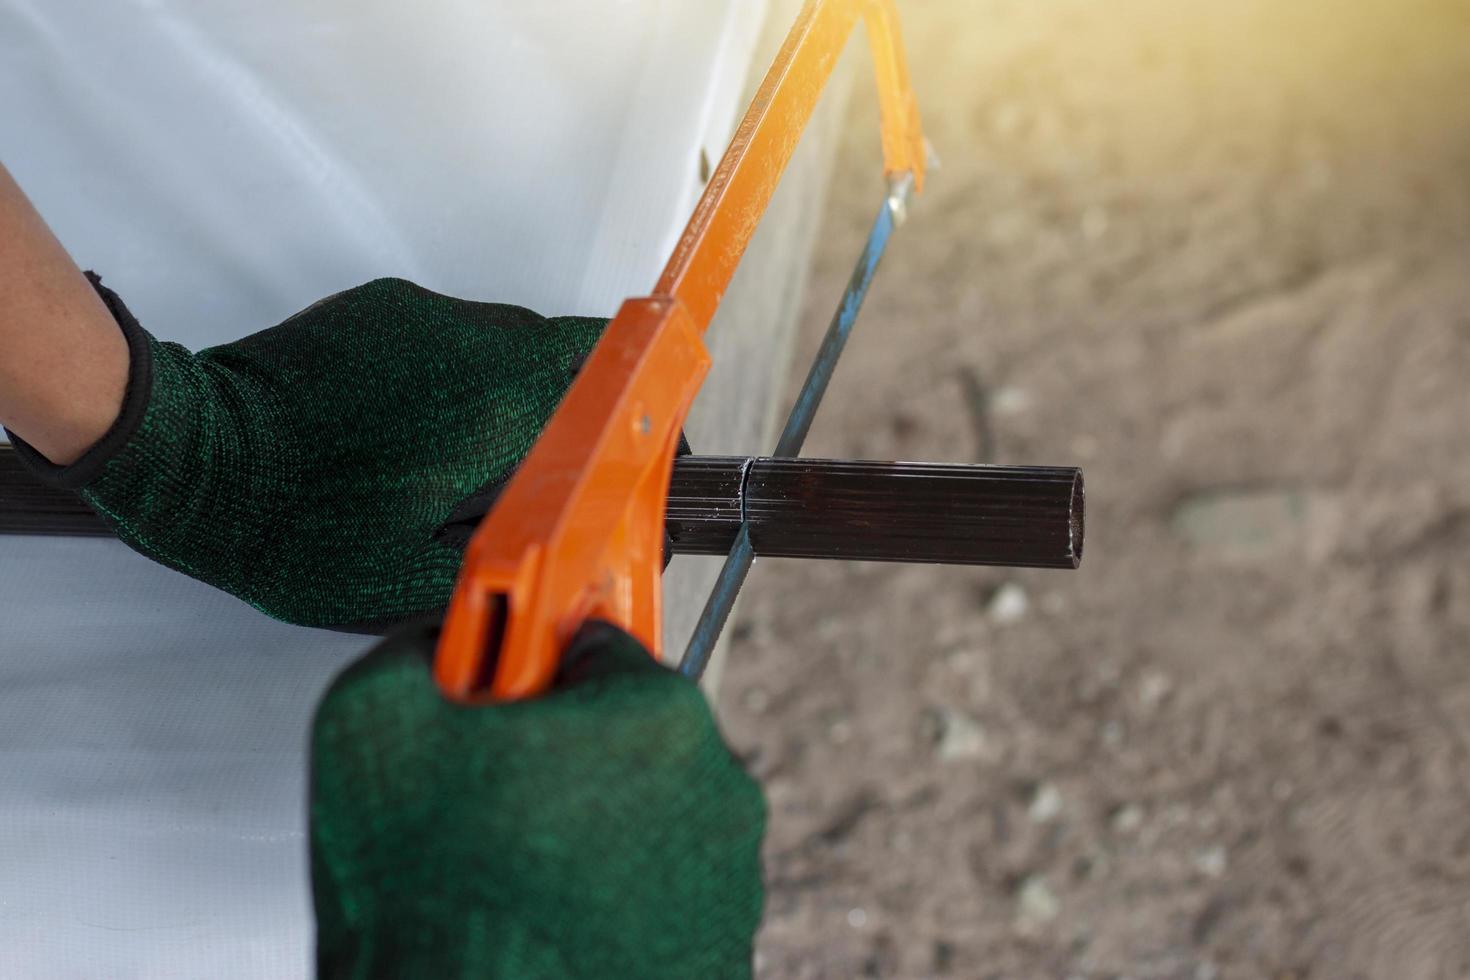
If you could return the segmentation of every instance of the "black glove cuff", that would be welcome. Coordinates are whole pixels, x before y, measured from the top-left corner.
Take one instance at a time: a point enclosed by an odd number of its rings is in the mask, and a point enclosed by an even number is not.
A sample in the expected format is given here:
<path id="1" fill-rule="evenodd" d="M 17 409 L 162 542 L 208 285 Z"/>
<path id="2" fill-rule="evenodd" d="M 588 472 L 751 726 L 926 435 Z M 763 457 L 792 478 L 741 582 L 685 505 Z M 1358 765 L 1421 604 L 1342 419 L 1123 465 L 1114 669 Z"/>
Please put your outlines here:
<path id="1" fill-rule="evenodd" d="M 153 373 L 150 338 L 116 293 L 101 283 L 101 276 L 88 270 L 85 275 L 107 307 L 126 338 L 130 358 L 128 379 L 119 415 L 107 432 L 74 463 L 64 466 L 53 463 L 19 437 L 7 431 L 18 457 L 39 480 L 51 486 L 78 491 L 100 476 L 104 467 L 132 437 L 142 422 L 151 393 Z"/>

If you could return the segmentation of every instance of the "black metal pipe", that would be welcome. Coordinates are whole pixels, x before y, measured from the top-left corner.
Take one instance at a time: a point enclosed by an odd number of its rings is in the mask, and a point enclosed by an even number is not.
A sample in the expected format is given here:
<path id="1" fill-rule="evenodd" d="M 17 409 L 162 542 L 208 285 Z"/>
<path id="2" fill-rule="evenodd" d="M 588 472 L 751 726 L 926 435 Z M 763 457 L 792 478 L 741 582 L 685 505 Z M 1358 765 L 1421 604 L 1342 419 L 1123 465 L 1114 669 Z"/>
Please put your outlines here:
<path id="1" fill-rule="evenodd" d="M 1081 558 L 1084 526 L 1084 490 L 1078 469 L 795 459 L 687 456 L 676 459 L 665 521 L 676 554 L 727 554 L 745 522 L 754 554 L 762 556 L 1064 568 L 1076 568 Z M 9 445 L 0 445 L 0 533 L 107 536 L 110 529 L 75 494 L 41 485 L 21 464 Z"/>
<path id="2" fill-rule="evenodd" d="M 0 533 L 78 536 L 110 536 L 112 532 L 98 515 L 89 508 L 76 493 L 49 487 L 39 482 L 23 465 L 10 444 L 0 444 Z"/>
<path id="3" fill-rule="evenodd" d="M 1021 467 L 821 460 L 797 458 L 684 457 L 676 462 L 665 523 L 676 554 L 727 554 L 743 520 L 748 524 L 750 543 L 756 556 L 1061 568 L 1077 568 L 1082 555 L 1085 503 L 1082 473 L 1077 468 Z"/>

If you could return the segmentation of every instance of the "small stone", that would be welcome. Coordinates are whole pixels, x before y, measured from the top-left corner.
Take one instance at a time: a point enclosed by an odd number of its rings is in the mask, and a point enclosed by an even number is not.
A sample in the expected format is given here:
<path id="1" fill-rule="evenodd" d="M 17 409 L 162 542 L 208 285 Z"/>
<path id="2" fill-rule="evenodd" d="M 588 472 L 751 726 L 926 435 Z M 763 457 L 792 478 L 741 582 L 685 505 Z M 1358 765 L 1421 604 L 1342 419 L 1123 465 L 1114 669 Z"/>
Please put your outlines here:
<path id="1" fill-rule="evenodd" d="M 1029 608 L 1029 599 L 1024 589 L 1018 583 L 1010 582 L 1001 586 L 992 594 L 987 605 L 987 613 L 992 620 L 998 624 L 1005 625 L 1017 622 L 1025 616 Z"/>
<path id="2" fill-rule="evenodd" d="M 1001 386 L 992 393 L 989 400 L 989 409 L 997 415 L 1006 416 L 1012 416 L 1020 414 L 1026 411 L 1032 406 L 1033 400 L 1031 395 L 1025 389 L 1013 386 Z"/>
<path id="3" fill-rule="evenodd" d="M 988 738 L 983 728 L 976 720 L 957 710 L 946 708 L 940 710 L 938 717 L 938 738 L 937 755 L 943 761 L 971 760 L 988 756 L 991 750 Z"/>
<path id="4" fill-rule="evenodd" d="M 1213 845 L 1196 853 L 1194 857 L 1194 865 L 1199 872 L 1211 878 L 1218 878 L 1224 875 L 1228 864 L 1228 856 L 1225 847 L 1221 845 Z"/>
<path id="5" fill-rule="evenodd" d="M 764 781 L 764 788 L 766 796 L 773 806 L 784 806 L 798 796 L 798 788 L 794 781 L 786 777 L 780 776 L 772 776 Z"/>
<path id="6" fill-rule="evenodd" d="M 1284 802 L 1290 799 L 1294 791 L 1294 785 L 1288 780 L 1283 778 L 1273 781 L 1271 788 L 1271 794 L 1273 798 L 1279 802 Z"/>
<path id="7" fill-rule="evenodd" d="M 1023 880 L 1018 892 L 1019 914 L 1022 920 L 1032 923 L 1045 923 L 1056 919 L 1060 910 L 1060 903 L 1042 875 L 1031 875 Z"/>
<path id="8" fill-rule="evenodd" d="M 1304 544 L 1313 499 L 1305 493 L 1283 489 L 1241 491 L 1214 490 L 1197 493 L 1181 502 L 1172 515 L 1173 530 L 1194 545 L 1228 559 L 1246 560 L 1270 557 Z"/>
<path id="9" fill-rule="evenodd" d="M 828 730 L 829 740 L 835 745 L 842 745 L 847 743 L 851 737 L 851 727 L 850 723 L 844 720 L 839 720 L 832 723 Z"/>
<path id="10" fill-rule="evenodd" d="M 1144 708 L 1150 710 L 1154 709 L 1172 692 L 1173 684 L 1168 676 L 1158 670 L 1149 670 L 1144 673 L 1139 685 L 1139 698 Z"/>
<path id="11" fill-rule="evenodd" d="M 867 913 L 861 907 L 849 910 L 846 917 L 849 926 L 855 929 L 859 929 L 863 928 L 867 921 Z"/>
<path id="12" fill-rule="evenodd" d="M 1115 809 L 1110 818 L 1110 826 L 1114 832 L 1122 834 L 1133 833 L 1142 825 L 1144 815 L 1141 808 L 1135 804 L 1129 803 Z"/>
<path id="13" fill-rule="evenodd" d="M 1050 783 L 1043 783 L 1036 790 L 1032 797 L 1028 810 L 1028 818 L 1035 823 L 1045 823 L 1053 820 L 1061 814 L 1063 807 L 1063 799 L 1057 787 Z"/>

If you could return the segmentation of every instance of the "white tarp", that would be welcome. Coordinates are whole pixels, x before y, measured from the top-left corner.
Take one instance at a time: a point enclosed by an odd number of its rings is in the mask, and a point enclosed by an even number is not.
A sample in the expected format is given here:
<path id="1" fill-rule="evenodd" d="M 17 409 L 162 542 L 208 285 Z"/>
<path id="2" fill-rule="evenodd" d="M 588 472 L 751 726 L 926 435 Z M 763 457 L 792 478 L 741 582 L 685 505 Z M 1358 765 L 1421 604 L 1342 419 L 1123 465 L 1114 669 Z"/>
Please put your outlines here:
<path id="1" fill-rule="evenodd" d="M 331 293 L 380 275 L 400 275 L 451 295 L 524 304 L 541 312 L 610 315 L 624 296 L 648 292 L 700 189 L 701 154 L 716 162 L 732 129 L 766 3 L 747 0 L 482 0 L 428 4 L 357 0 L 0 0 L 0 156 L 82 266 L 98 269 L 155 335 L 197 348 L 252 333 Z M 107 541 L 0 537 L 0 977 L 291 977 L 308 973 L 312 936 L 304 841 L 305 737 L 311 710 L 326 681 L 371 640 L 286 626 Z"/>

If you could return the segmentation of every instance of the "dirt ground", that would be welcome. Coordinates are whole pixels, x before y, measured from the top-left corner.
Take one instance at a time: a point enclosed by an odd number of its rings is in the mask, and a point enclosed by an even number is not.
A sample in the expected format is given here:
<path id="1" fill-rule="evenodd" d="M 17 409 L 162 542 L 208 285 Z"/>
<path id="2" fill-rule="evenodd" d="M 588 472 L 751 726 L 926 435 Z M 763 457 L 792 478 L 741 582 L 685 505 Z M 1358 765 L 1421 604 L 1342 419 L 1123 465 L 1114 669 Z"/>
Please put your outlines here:
<path id="1" fill-rule="evenodd" d="M 769 793 L 768 906 L 757 959 L 761 977 L 1470 978 L 1470 405 L 1470 3 L 1465 0 L 1046 0 L 911 0 L 901 6 L 926 127 L 945 164 L 896 239 L 808 446 L 809 455 L 1083 465 L 1088 481 L 1088 542 L 1077 573 L 762 561 L 749 583 L 721 696 L 727 731 Z M 811 352 L 856 256 L 879 193 L 875 102 L 860 78 L 808 299 L 798 361 Z"/>

